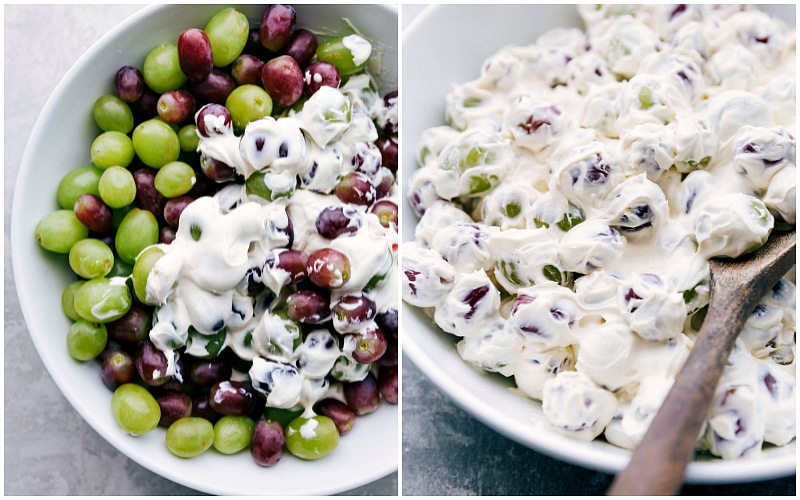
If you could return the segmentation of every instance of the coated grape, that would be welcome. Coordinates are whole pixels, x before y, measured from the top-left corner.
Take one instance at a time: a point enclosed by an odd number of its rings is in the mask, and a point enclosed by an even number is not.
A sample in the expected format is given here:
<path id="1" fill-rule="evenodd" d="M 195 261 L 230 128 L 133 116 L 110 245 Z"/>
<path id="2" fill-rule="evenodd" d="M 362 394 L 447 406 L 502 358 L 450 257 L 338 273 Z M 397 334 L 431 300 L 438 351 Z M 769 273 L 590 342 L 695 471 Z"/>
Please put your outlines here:
<path id="1" fill-rule="evenodd" d="M 310 418 L 299 417 L 292 421 L 286 428 L 286 447 L 293 455 L 306 460 L 313 460 L 321 458 L 331 453 L 338 445 L 340 437 L 334 421 L 330 418 L 322 415 L 318 415 Z"/>
<path id="2" fill-rule="evenodd" d="M 86 281 L 76 292 L 74 298 L 74 307 L 80 317 L 90 322 L 105 323 L 121 318 L 130 308 L 132 304 L 132 297 L 125 281 L 118 278 L 97 277 Z"/>
<path id="3" fill-rule="evenodd" d="M 309 279 L 316 285 L 324 288 L 333 289 L 341 288 L 350 279 L 350 261 L 346 254 L 332 248 L 327 247 L 315 251 L 308 256 L 307 272 Z"/>

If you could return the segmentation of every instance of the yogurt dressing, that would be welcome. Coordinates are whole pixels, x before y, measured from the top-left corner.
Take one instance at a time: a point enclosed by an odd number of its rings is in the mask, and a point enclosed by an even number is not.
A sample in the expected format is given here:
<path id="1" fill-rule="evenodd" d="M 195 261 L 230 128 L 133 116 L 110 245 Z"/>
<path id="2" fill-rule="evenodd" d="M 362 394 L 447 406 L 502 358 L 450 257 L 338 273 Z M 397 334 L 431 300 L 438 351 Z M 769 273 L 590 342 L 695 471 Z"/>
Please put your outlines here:
<path id="1" fill-rule="evenodd" d="M 578 6 L 586 29 L 553 29 L 528 46 L 507 46 L 486 60 L 477 79 L 453 86 L 445 100 L 445 124 L 425 131 L 416 152 L 420 168 L 410 175 L 406 194 L 419 219 L 414 240 L 403 245 L 402 297 L 408 304 L 426 309 L 439 328 L 459 338 L 457 352 L 475 368 L 513 377 L 520 392 L 541 402 L 548 425 L 579 440 L 602 437 L 619 447 L 632 448 L 640 441 L 693 345 L 710 298 L 708 260 L 716 256 L 736 257 L 763 244 L 774 227 L 796 224 L 795 113 L 795 31 L 752 7 L 732 6 Z M 795 438 L 795 290 L 794 269 L 762 300 L 739 339 L 715 395 L 698 447 L 727 460 L 758 453 L 764 443 L 783 445 Z"/>

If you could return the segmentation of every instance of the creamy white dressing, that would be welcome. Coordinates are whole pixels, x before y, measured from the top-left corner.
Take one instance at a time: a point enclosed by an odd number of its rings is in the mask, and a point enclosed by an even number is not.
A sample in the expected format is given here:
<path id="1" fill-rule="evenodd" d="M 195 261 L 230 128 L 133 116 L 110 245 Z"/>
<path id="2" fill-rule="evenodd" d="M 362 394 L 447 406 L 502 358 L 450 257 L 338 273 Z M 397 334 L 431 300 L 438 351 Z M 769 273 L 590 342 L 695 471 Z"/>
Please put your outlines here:
<path id="1" fill-rule="evenodd" d="M 546 419 L 557 430 L 587 441 L 603 435 L 615 445 L 631 449 L 639 442 L 691 349 L 710 295 L 708 260 L 716 256 L 736 257 L 763 244 L 776 224 L 795 224 L 796 208 L 795 32 L 780 21 L 747 6 L 578 6 L 586 29 L 553 29 L 528 46 L 507 46 L 486 60 L 477 79 L 455 85 L 445 101 L 446 124 L 426 130 L 418 147 L 419 169 L 411 173 L 406 194 L 419 219 L 414 240 L 403 244 L 402 299 L 426 310 L 441 329 L 458 337 L 458 354 L 475 367 L 512 377 L 521 393 L 541 401 Z M 763 443 L 782 445 L 794 439 L 795 365 L 794 272 L 769 293 L 750 319 L 720 383 L 698 447 L 726 459 L 757 453 Z"/>

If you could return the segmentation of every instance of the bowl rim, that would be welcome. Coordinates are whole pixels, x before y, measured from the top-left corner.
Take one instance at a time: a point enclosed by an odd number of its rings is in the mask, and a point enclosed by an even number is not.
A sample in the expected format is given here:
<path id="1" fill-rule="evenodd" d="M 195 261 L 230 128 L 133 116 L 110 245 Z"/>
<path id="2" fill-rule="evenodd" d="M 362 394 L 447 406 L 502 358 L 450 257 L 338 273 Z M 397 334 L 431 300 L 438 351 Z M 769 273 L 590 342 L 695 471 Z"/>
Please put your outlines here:
<path id="1" fill-rule="evenodd" d="M 593 470 L 613 474 L 623 469 L 630 460 L 631 451 L 609 445 L 607 452 L 600 453 L 595 445 L 553 432 L 546 435 L 531 432 L 500 409 L 489 406 L 459 379 L 445 369 L 446 364 L 430 355 L 424 347 L 425 335 L 435 334 L 447 335 L 431 322 L 424 320 L 420 309 L 403 302 L 401 315 L 402 345 L 403 353 L 418 367 L 422 374 L 443 392 L 453 402 L 488 427 L 516 442 L 549 456 Z M 712 459 L 690 462 L 687 467 L 685 482 L 692 484 L 732 484 L 781 478 L 796 474 L 796 438 L 786 446 L 787 452 L 774 456 L 760 456 L 753 459 L 731 460 Z M 432 4 L 421 10 L 403 29 L 403 44 L 417 36 L 437 14 L 459 6 L 451 4 Z M 406 144 L 403 163 L 406 168 L 415 161 L 409 161 L 409 149 L 416 146 Z M 404 213 L 404 217 L 415 221 L 416 215 Z M 453 347 L 453 356 L 461 360 Z M 411 172 L 404 172 L 404 181 Z M 597 459 L 597 453 L 602 454 L 602 460 Z M 541 404 L 530 400 L 534 404 Z"/>
<path id="2" fill-rule="evenodd" d="M 68 382 L 57 369 L 55 360 L 49 356 L 42 337 L 34 333 L 33 326 L 40 324 L 36 316 L 41 313 L 34 306 L 36 299 L 30 287 L 18 286 L 28 274 L 23 267 L 24 259 L 19 258 L 23 251 L 22 241 L 30 235 L 31 228 L 23 223 L 24 206 L 20 194 L 24 186 L 34 181 L 36 173 L 31 164 L 35 155 L 34 144 L 41 144 L 45 131 L 46 118 L 52 114 L 61 100 L 65 98 L 68 87 L 65 83 L 71 81 L 79 72 L 87 70 L 87 65 L 114 40 L 121 37 L 133 26 L 152 16 L 186 7 L 180 4 L 150 4 L 134 12 L 103 34 L 80 55 L 58 82 L 44 103 L 31 130 L 20 161 L 14 188 L 10 217 L 11 266 L 16 292 L 26 328 L 35 348 L 50 377 L 73 408 L 90 427 L 119 452 L 153 473 L 195 490 L 218 495 L 241 494 L 254 494 L 237 488 L 225 488 L 210 484 L 201 477 L 182 475 L 177 471 L 149 460 L 147 455 L 126 444 L 131 438 L 121 432 L 108 432 L 93 415 L 94 408 L 85 407 L 80 398 L 81 389 Z M 295 493 L 279 493 L 306 495 L 332 495 L 363 486 L 397 471 L 399 463 L 399 406 L 382 404 L 380 410 L 383 416 L 366 415 L 358 418 L 371 420 L 370 427 L 384 420 L 396 422 L 397 438 L 397 454 L 390 459 L 370 461 L 371 467 L 359 474 L 352 474 L 333 484 L 322 485 L 309 482 Z M 372 4 L 371 6 L 399 18 L 397 4 Z M 246 8 L 254 7 L 247 3 Z"/>

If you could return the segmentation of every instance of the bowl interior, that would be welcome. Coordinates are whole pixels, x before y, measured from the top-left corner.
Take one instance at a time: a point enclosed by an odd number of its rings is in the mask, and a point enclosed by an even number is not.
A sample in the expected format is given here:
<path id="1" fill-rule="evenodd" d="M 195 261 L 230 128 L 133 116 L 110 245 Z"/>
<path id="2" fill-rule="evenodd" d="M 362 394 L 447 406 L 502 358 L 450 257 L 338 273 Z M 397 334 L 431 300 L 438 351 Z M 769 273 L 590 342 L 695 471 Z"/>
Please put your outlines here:
<path id="1" fill-rule="evenodd" d="M 178 483 L 211 494 L 289 494 L 312 495 L 337 493 L 363 485 L 395 471 L 398 463 L 398 411 L 395 405 L 382 404 L 379 411 L 359 419 L 355 428 L 325 460 L 305 462 L 287 454 L 277 466 L 269 469 L 258 467 L 246 452 L 227 457 L 212 451 L 188 461 L 172 456 L 164 445 L 164 428 L 137 438 L 124 435 L 113 420 L 110 410 L 111 392 L 101 383 L 97 363 L 77 363 L 69 356 L 63 342 L 70 323 L 60 310 L 60 297 L 64 286 L 74 279 L 65 256 L 49 254 L 40 248 L 34 239 L 34 228 L 42 217 L 58 207 L 54 196 L 59 180 L 70 170 L 90 163 L 90 144 L 99 132 L 91 117 L 91 106 L 100 95 L 113 92 L 114 75 L 119 67 L 128 64 L 140 67 L 150 49 L 158 43 L 176 40 L 182 29 L 201 27 L 223 6 L 213 5 L 166 5 L 146 8 L 115 28 L 90 48 L 67 74 L 47 101 L 28 142 L 19 171 L 11 215 L 12 260 L 17 291 L 30 334 L 48 371 L 67 399 L 98 433 L 127 456 L 151 470 Z M 373 42 L 374 74 L 379 75 L 383 92 L 396 89 L 398 83 L 397 8 L 372 5 L 301 5 L 296 6 L 298 25 L 324 34 L 351 33 L 351 25 Z M 237 6 L 257 25 L 263 13 L 263 5 Z M 360 463 L 358 474 L 353 473 L 353 463 Z"/>
<path id="2" fill-rule="evenodd" d="M 573 5 L 438 5 L 425 9 L 403 32 L 403 101 L 401 126 L 404 146 L 402 164 L 404 185 L 411 173 L 418 167 L 415 159 L 416 147 L 425 129 L 444 124 L 444 98 L 453 85 L 476 78 L 485 59 L 506 45 L 531 43 L 547 30 L 556 27 L 584 27 Z M 549 455 L 592 469 L 610 473 L 617 472 L 627 464 L 630 453 L 602 441 L 584 443 L 555 433 L 544 424 L 541 405 L 513 392 L 513 380 L 497 375 L 482 375 L 462 361 L 455 350 L 455 337 L 442 332 L 421 310 L 403 304 L 402 315 L 403 349 L 412 361 L 455 402 L 488 426 L 516 441 Z M 787 476 L 795 473 L 795 441 L 788 446 L 765 450 L 761 457 L 731 461 L 700 459 L 690 464 L 687 473 L 687 482 L 733 483 Z M 417 219 L 404 196 L 402 241 L 413 241 Z M 762 6 L 794 25 L 795 8 L 788 6 Z"/>

